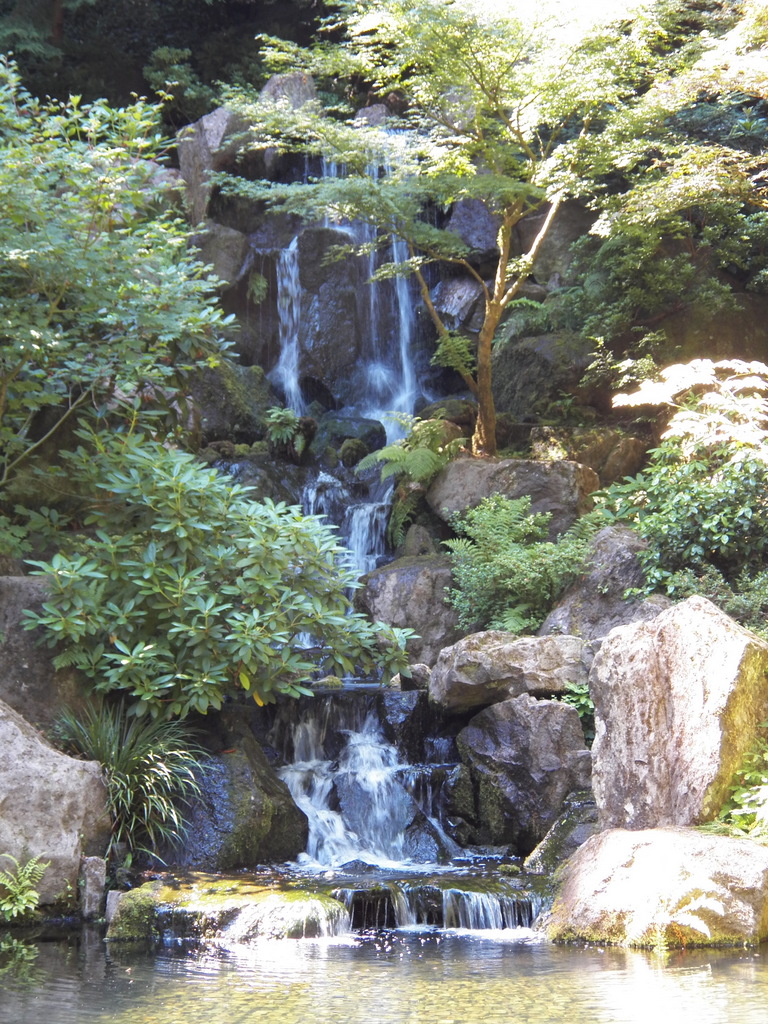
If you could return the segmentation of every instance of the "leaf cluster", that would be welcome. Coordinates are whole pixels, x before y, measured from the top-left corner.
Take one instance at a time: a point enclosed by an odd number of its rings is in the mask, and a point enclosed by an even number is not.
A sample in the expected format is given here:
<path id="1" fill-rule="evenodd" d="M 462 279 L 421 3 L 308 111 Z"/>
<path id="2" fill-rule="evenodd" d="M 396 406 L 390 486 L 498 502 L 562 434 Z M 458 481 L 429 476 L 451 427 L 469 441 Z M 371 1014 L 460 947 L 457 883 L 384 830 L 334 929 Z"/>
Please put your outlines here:
<path id="1" fill-rule="evenodd" d="M 747 754 L 735 775 L 730 790 L 730 796 L 719 813 L 717 821 L 727 828 L 729 832 L 768 842 L 768 741 L 764 736 L 759 736 L 754 746 Z M 766 727 L 768 723 L 762 723 L 762 728 Z"/>
<path id="2" fill-rule="evenodd" d="M 158 128 L 158 109 L 142 101 L 120 110 L 101 102 L 82 104 L 77 96 L 65 104 L 41 104 L 23 91 L 13 62 L 0 61 L 0 190 L 5 198 L 0 228 L 0 490 L 12 483 L 20 468 L 31 461 L 64 426 L 75 426 L 88 411 L 108 405 L 116 395 L 133 395 L 152 386 L 158 392 L 179 389 L 185 370 L 220 357 L 229 345 L 222 339 L 231 322 L 215 304 L 215 282 L 187 248 L 189 229 L 167 207 L 157 177 L 164 144 Z"/>
<path id="3" fill-rule="evenodd" d="M 406 529 L 418 513 L 426 489 L 438 473 L 465 448 L 468 439 L 462 436 L 457 437 L 448 421 L 438 418 L 424 420 L 409 416 L 401 416 L 401 426 L 408 431 L 405 436 L 379 450 L 369 453 L 357 464 L 356 472 L 363 473 L 376 466 L 380 468 L 381 481 L 393 478 L 399 482 L 395 492 L 387 528 L 388 541 L 396 548 L 404 539 Z"/>
<path id="4" fill-rule="evenodd" d="M 532 632 L 540 625 L 559 596 L 583 569 L 590 539 L 602 524 L 599 516 L 593 514 L 583 517 L 556 541 L 547 540 L 550 513 L 530 513 L 531 500 L 527 495 L 515 500 L 496 494 L 483 499 L 475 508 L 451 516 L 451 525 L 459 536 L 445 543 L 450 552 L 455 586 L 450 593 L 450 603 L 458 611 L 460 625 L 467 630 L 501 629 L 517 633 Z"/>
<path id="5" fill-rule="evenodd" d="M 678 586 L 672 574 L 690 569 L 699 577 L 711 565 L 729 582 L 762 569 L 768 547 L 768 402 L 768 367 L 758 363 L 695 361 L 666 368 L 655 381 L 645 381 L 634 393 L 616 397 L 615 404 L 661 406 L 670 418 L 661 444 L 651 452 L 649 466 L 635 478 L 626 478 L 606 489 L 597 498 L 610 516 L 634 526 L 649 542 L 649 549 L 641 555 L 648 589 Z"/>
<path id="6" fill-rule="evenodd" d="M 37 908 L 40 897 L 35 888 L 42 878 L 50 862 L 42 863 L 40 856 L 36 856 L 22 863 L 10 854 L 4 853 L 0 857 L 12 861 L 15 867 L 0 870 L 0 917 L 6 921 L 22 916 Z"/>
<path id="7" fill-rule="evenodd" d="M 48 561 L 31 563 L 48 579 L 50 597 L 39 614 L 27 612 L 27 628 L 42 626 L 51 645 L 63 644 L 54 664 L 75 666 L 93 680 L 97 692 L 125 691 L 153 716 L 170 717 L 220 708 L 227 695 L 248 694 L 259 704 L 273 702 L 278 694 L 300 695 L 316 669 L 339 675 L 403 668 L 407 633 L 376 624 L 351 611 L 348 589 L 358 584 L 332 529 L 317 516 L 304 516 L 298 507 L 250 500 L 246 491 L 184 453 L 138 435 L 90 434 L 68 460 L 71 473 L 88 482 L 95 499 L 83 520 L 89 532 L 63 538 L 63 548 Z"/>

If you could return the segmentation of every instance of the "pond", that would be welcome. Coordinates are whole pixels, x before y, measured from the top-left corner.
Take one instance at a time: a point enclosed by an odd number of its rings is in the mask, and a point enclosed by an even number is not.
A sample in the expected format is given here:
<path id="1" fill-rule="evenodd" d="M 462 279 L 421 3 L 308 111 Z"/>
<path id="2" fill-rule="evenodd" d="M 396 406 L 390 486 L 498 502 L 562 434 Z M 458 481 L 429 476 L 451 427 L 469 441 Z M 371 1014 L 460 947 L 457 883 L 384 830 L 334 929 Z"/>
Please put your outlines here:
<path id="1" fill-rule="evenodd" d="M 96 930 L 61 941 L 42 942 L 34 948 L 37 954 L 0 974 L 0 1024 L 299 1024 L 565 1024 L 648 1024 L 657 1020 L 685 1024 L 765 1024 L 768 1007 L 768 950 L 709 951 L 693 950 L 657 954 L 617 949 L 557 947 L 542 941 L 527 929 L 471 933 L 404 930 L 330 940 L 281 940 L 230 948 L 170 948 L 151 954 L 105 942 Z"/>

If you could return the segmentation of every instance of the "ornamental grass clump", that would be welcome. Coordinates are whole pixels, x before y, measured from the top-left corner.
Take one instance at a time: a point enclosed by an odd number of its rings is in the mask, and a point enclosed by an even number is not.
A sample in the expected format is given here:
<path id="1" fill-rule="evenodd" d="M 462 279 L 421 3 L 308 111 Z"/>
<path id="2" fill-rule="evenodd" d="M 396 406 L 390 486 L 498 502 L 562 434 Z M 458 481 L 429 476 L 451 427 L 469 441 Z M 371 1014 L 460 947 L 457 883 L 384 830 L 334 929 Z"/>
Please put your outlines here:
<path id="1" fill-rule="evenodd" d="M 108 794 L 108 804 L 112 827 L 107 857 L 122 849 L 131 857 L 142 852 L 160 859 L 158 850 L 178 843 L 186 833 L 184 811 L 192 797 L 200 793 L 196 775 L 205 752 L 194 742 L 190 729 L 180 721 L 135 717 L 123 703 L 111 704 L 88 704 L 82 712 L 67 711 L 58 719 L 57 732 L 62 745 L 70 752 L 99 762 L 105 771 Z"/>

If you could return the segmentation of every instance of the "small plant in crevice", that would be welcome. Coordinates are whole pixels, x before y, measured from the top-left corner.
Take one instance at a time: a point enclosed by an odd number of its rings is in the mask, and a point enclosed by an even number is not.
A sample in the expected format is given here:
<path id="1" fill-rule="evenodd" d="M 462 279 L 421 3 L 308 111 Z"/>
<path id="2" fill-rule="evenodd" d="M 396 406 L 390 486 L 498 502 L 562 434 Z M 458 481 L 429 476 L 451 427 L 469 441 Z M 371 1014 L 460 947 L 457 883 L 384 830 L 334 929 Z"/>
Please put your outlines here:
<path id="1" fill-rule="evenodd" d="M 578 713 L 581 723 L 586 745 L 591 748 L 595 735 L 595 710 L 594 703 L 590 695 L 589 687 L 587 683 L 578 684 L 578 683 L 569 682 L 565 684 L 566 692 L 555 698 L 574 707 Z"/>
<path id="2" fill-rule="evenodd" d="M 764 731 L 768 728 L 768 722 L 763 722 L 760 727 L 763 731 L 743 760 L 733 779 L 730 789 L 730 795 L 713 824 L 707 828 L 711 831 L 723 831 L 733 835 L 746 836 L 768 844 L 768 740 Z"/>
<path id="3" fill-rule="evenodd" d="M 358 474 L 379 466 L 381 481 L 393 478 L 397 480 L 387 532 L 388 541 L 395 548 L 404 540 L 405 532 L 420 510 L 423 498 L 430 483 L 447 464 L 458 456 L 469 442 L 456 425 L 442 418 L 420 419 L 412 416 L 392 416 L 407 432 L 405 436 L 390 444 L 365 456 L 356 467 Z"/>
<path id="4" fill-rule="evenodd" d="M 451 526 L 460 536 L 444 543 L 450 550 L 455 587 L 450 593 L 450 602 L 459 613 L 459 624 L 466 629 L 500 629 L 516 633 L 532 632 L 540 625 L 562 592 L 583 570 L 590 540 L 603 524 L 600 513 L 591 513 L 581 518 L 554 542 L 547 539 L 551 513 L 530 513 L 530 496 L 513 499 L 495 494 L 482 500 L 476 507 L 451 517 Z"/>
<path id="5" fill-rule="evenodd" d="M 267 440 L 273 457 L 284 459 L 298 465 L 303 459 L 313 439 L 317 429 L 317 423 L 312 417 L 300 415 L 290 408 L 276 406 L 268 409 L 265 415 Z"/>
<path id="6" fill-rule="evenodd" d="M 0 919 L 7 921 L 23 916 L 37 908 L 40 896 L 36 888 L 51 862 L 42 863 L 39 855 L 22 863 L 10 853 L 0 854 L 0 860 L 4 859 L 12 862 L 15 867 L 0 868 Z"/>
<path id="7" fill-rule="evenodd" d="M 194 742 L 191 731 L 183 722 L 134 716 L 125 704 L 89 704 L 82 712 L 65 711 L 58 721 L 56 730 L 59 741 L 67 751 L 100 762 L 105 772 L 108 794 L 108 806 L 112 827 L 107 856 L 113 856 L 120 850 L 125 850 L 130 858 L 141 852 L 159 859 L 157 849 L 178 843 L 185 834 L 184 810 L 190 798 L 199 793 L 196 775 L 205 752 Z"/>

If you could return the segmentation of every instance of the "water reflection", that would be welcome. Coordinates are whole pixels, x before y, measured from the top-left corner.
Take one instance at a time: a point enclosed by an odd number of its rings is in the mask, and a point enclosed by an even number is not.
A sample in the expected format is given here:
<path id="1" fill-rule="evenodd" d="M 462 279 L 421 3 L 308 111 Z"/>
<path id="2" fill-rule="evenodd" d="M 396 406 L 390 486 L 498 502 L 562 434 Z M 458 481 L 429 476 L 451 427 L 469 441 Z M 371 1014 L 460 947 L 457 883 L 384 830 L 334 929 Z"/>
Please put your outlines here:
<path id="1" fill-rule="evenodd" d="M 765 1024 L 768 1001 L 768 961 L 765 951 L 710 952 L 690 951 L 662 956 L 630 951 L 551 947 L 523 929 L 483 934 L 405 932 L 342 940 L 266 942 L 230 950 L 166 950 L 155 956 L 113 946 L 107 949 L 93 933 L 80 941 L 41 943 L 31 976 L 5 974 L 0 980 L 0 1023 L 5 1024 L 301 1024 L 503 1024 L 643 1024 L 668 1020 L 680 1024 Z"/>

